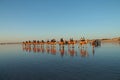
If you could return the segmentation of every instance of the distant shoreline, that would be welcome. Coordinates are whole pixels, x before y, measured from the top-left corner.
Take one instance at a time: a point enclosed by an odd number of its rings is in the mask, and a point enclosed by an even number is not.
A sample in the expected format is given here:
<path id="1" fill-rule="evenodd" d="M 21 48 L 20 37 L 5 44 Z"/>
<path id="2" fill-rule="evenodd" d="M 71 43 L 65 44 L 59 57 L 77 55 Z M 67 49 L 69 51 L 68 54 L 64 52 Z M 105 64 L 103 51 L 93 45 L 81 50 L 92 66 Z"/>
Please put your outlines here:
<path id="1" fill-rule="evenodd" d="M 13 42 L 9 43 L 11 42 L 7 43 L 0 43 L 0 45 L 4 45 L 11 44 L 21 44 L 23 42 L 15 42 L 15 43 Z"/>
<path id="2" fill-rule="evenodd" d="M 106 43 L 104 42 L 108 43 L 115 42 L 120 42 L 119 40 L 102 40 L 100 41 Z"/>
<path id="3" fill-rule="evenodd" d="M 97 39 L 93 39 L 87 41 L 90 42 L 93 40 L 100 40 L 102 44 L 103 43 L 120 43 L 120 37 L 116 37 L 118 38 L 107 39 L 109 38 Z M 1 42 L 0 45 L 11 44 L 22 44 L 22 42 Z M 78 42 L 81 40 L 76 40 Z"/>

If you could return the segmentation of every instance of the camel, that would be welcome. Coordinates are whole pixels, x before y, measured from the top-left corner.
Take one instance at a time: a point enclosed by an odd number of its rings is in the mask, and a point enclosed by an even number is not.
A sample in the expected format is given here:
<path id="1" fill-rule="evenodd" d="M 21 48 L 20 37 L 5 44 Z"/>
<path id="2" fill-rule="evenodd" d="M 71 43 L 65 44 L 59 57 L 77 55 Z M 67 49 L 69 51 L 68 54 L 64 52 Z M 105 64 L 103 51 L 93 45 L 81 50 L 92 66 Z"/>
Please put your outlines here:
<path id="1" fill-rule="evenodd" d="M 26 47 L 26 42 L 23 41 L 22 43 L 23 47 L 25 45 Z"/>
<path id="2" fill-rule="evenodd" d="M 40 44 L 40 42 L 41 41 L 37 40 L 37 44 Z"/>
<path id="3" fill-rule="evenodd" d="M 68 46 L 72 45 L 72 48 L 74 48 L 74 44 L 77 42 L 72 39 L 74 38 L 70 38 L 70 40 L 68 42 Z"/>
<path id="4" fill-rule="evenodd" d="M 48 46 L 50 43 L 50 41 L 48 39 L 46 43 Z"/>
<path id="5" fill-rule="evenodd" d="M 28 41 L 28 45 L 31 45 L 32 44 L 30 40 Z"/>
<path id="6" fill-rule="evenodd" d="M 89 41 L 84 39 L 86 38 L 81 38 L 80 41 L 80 46 L 84 48 L 84 44 L 85 46 L 88 42 Z"/>
<path id="7" fill-rule="evenodd" d="M 52 47 L 53 44 L 53 46 L 56 45 L 56 40 L 54 39 L 52 39 L 50 43 Z"/>
<path id="8" fill-rule="evenodd" d="M 40 45 L 43 46 L 45 42 L 43 41 L 45 40 L 41 40 Z"/>
<path id="9" fill-rule="evenodd" d="M 91 42 L 93 48 L 96 47 L 101 46 L 101 41 L 99 40 L 92 40 L 92 44 Z"/>
<path id="10" fill-rule="evenodd" d="M 33 40 L 32 44 L 35 46 L 37 43 L 37 41 L 35 40 Z"/>
<path id="11" fill-rule="evenodd" d="M 58 43 L 60 47 L 64 47 L 65 42 L 62 37 Z"/>

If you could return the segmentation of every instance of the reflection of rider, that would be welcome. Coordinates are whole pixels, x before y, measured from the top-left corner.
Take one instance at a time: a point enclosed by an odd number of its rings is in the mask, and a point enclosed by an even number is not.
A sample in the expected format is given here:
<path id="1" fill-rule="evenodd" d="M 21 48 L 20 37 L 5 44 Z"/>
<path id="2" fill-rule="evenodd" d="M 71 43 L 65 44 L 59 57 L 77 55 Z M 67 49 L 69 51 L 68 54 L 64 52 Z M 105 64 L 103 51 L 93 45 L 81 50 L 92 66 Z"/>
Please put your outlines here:
<path id="1" fill-rule="evenodd" d="M 56 55 L 56 48 L 51 46 L 51 54 Z"/>
<path id="2" fill-rule="evenodd" d="M 69 51 L 70 56 L 74 56 L 75 52 L 74 48 L 70 49 L 72 48 L 68 48 L 68 53 Z"/>
<path id="3" fill-rule="evenodd" d="M 50 52 L 50 48 L 48 46 L 46 49 L 47 54 L 48 53 Z"/>
<path id="4" fill-rule="evenodd" d="M 28 51 L 31 52 L 31 46 L 28 46 Z"/>
<path id="5" fill-rule="evenodd" d="M 59 49 L 61 56 L 65 55 L 64 54 L 64 47 Z"/>
<path id="6" fill-rule="evenodd" d="M 86 49 L 82 48 L 81 47 L 80 52 L 81 56 L 84 57 L 88 56 L 88 53 Z"/>
<path id="7" fill-rule="evenodd" d="M 37 50 L 36 46 L 33 46 L 33 52 L 36 53 L 37 51 Z"/>
<path id="8" fill-rule="evenodd" d="M 95 53 L 94 47 L 92 49 L 93 57 Z"/>
<path id="9" fill-rule="evenodd" d="M 25 47 L 23 44 L 22 48 L 23 46 L 23 52 L 25 50 L 27 52 L 31 52 L 31 46 L 27 45 L 29 46 L 26 45 Z"/>
<path id="10" fill-rule="evenodd" d="M 26 51 L 25 47 L 27 46 L 22 45 L 23 52 L 24 51 Z"/>
<path id="11" fill-rule="evenodd" d="M 41 52 L 44 53 L 45 52 L 44 47 L 45 46 L 41 46 Z"/>
<path id="12" fill-rule="evenodd" d="M 40 47 L 37 47 L 37 52 L 40 52 L 41 51 Z"/>

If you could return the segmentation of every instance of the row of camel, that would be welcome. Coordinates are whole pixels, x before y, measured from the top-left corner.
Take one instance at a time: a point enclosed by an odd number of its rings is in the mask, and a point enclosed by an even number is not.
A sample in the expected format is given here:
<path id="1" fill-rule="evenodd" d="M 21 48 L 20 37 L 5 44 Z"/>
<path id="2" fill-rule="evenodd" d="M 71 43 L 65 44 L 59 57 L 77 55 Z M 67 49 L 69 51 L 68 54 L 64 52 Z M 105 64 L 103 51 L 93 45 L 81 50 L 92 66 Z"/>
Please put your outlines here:
<path id="1" fill-rule="evenodd" d="M 85 47 L 83 46 L 87 44 L 90 42 L 86 39 L 82 38 L 79 40 L 81 41 L 73 40 L 73 38 L 69 38 L 71 39 L 69 40 L 68 41 L 63 39 L 62 37 L 60 40 L 61 41 L 56 41 L 55 39 L 49 40 L 51 41 L 47 40 L 46 43 L 44 40 L 38 41 L 40 40 L 36 41 L 37 40 L 30 41 L 26 41 L 22 43 L 22 44 L 26 46 L 29 45 L 35 45 L 33 46 L 38 45 L 42 45 L 46 44 L 49 45 L 53 45 L 53 46 L 57 44 L 60 44 L 58 45 L 63 47 L 64 45 L 68 45 L 68 46 L 72 45 L 73 48 L 74 46 L 74 44 L 79 43 L 80 46 Z M 94 46 L 93 47 L 97 45 L 98 41 L 94 40 L 90 43 Z"/>
<path id="2" fill-rule="evenodd" d="M 25 45 L 44 45 L 45 44 L 50 45 L 54 45 L 59 44 L 60 46 L 67 45 L 73 45 L 77 43 L 77 41 L 75 39 L 74 41 L 72 37 L 69 41 L 68 39 L 68 41 L 63 39 L 62 37 L 60 40 L 61 41 L 56 41 L 55 39 L 49 40 L 51 41 L 47 40 L 46 43 L 44 40 L 38 41 L 40 40 L 36 41 L 37 40 L 30 41 L 26 41 L 22 43 Z M 89 43 L 88 42 L 88 41 L 84 39 L 85 40 L 80 40 L 80 43 L 81 45 Z"/>

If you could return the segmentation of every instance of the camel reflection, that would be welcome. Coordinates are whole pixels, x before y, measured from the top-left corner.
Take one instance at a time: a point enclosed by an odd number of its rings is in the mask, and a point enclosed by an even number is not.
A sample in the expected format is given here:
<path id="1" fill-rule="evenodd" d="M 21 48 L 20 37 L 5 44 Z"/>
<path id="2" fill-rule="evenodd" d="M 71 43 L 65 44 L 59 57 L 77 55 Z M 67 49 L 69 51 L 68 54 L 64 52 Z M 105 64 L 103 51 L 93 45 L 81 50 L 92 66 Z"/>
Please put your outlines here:
<path id="1" fill-rule="evenodd" d="M 56 55 L 56 53 L 60 53 L 61 57 L 65 56 L 63 55 L 77 56 L 78 54 L 79 53 L 81 57 L 85 57 L 89 56 L 87 49 L 87 47 L 81 47 L 79 48 L 75 46 L 76 47 L 69 47 L 65 45 L 61 47 L 62 46 L 56 45 L 51 45 L 53 46 L 49 45 L 45 44 L 47 45 L 26 45 L 22 46 L 23 50 L 24 51 L 28 52 L 41 53 L 48 53 L 49 54 Z M 96 46 L 92 45 L 93 46 L 91 52 L 92 50 L 93 57 L 95 54 L 95 50 Z"/>
<path id="2" fill-rule="evenodd" d="M 81 57 L 87 57 L 88 55 L 87 48 L 80 48 L 80 53 Z"/>
<path id="3" fill-rule="evenodd" d="M 60 46 L 59 51 L 62 57 L 64 56 L 65 52 L 65 51 L 64 47 L 61 48 Z"/>
<path id="4" fill-rule="evenodd" d="M 56 55 L 56 47 L 55 46 L 51 46 L 51 54 Z"/>
<path id="5" fill-rule="evenodd" d="M 38 45 L 37 47 L 32 47 L 35 48 L 36 48 L 37 52 L 41 52 L 41 49 Z M 34 52 L 34 51 L 33 50 L 33 52 Z"/>
<path id="6" fill-rule="evenodd" d="M 48 45 L 46 48 L 46 52 L 49 53 L 50 53 L 50 47 Z"/>
<path id="7" fill-rule="evenodd" d="M 101 41 L 99 40 L 93 40 L 91 43 L 93 56 L 95 55 L 95 48 L 97 48 L 101 46 Z"/>
<path id="8" fill-rule="evenodd" d="M 36 53 L 37 51 L 37 49 L 35 45 L 33 48 L 33 52 Z"/>
<path id="9" fill-rule="evenodd" d="M 70 56 L 74 56 L 76 52 L 74 49 L 75 48 L 72 48 L 68 47 L 68 54 L 69 52 Z"/>
<path id="10" fill-rule="evenodd" d="M 30 52 L 32 51 L 31 46 L 22 46 L 23 50 L 23 51 Z"/>
<path id="11" fill-rule="evenodd" d="M 94 46 L 92 49 L 93 57 L 95 53 L 95 51 Z"/>
<path id="12" fill-rule="evenodd" d="M 41 49 L 42 53 L 44 53 L 45 52 L 44 45 Z"/>

